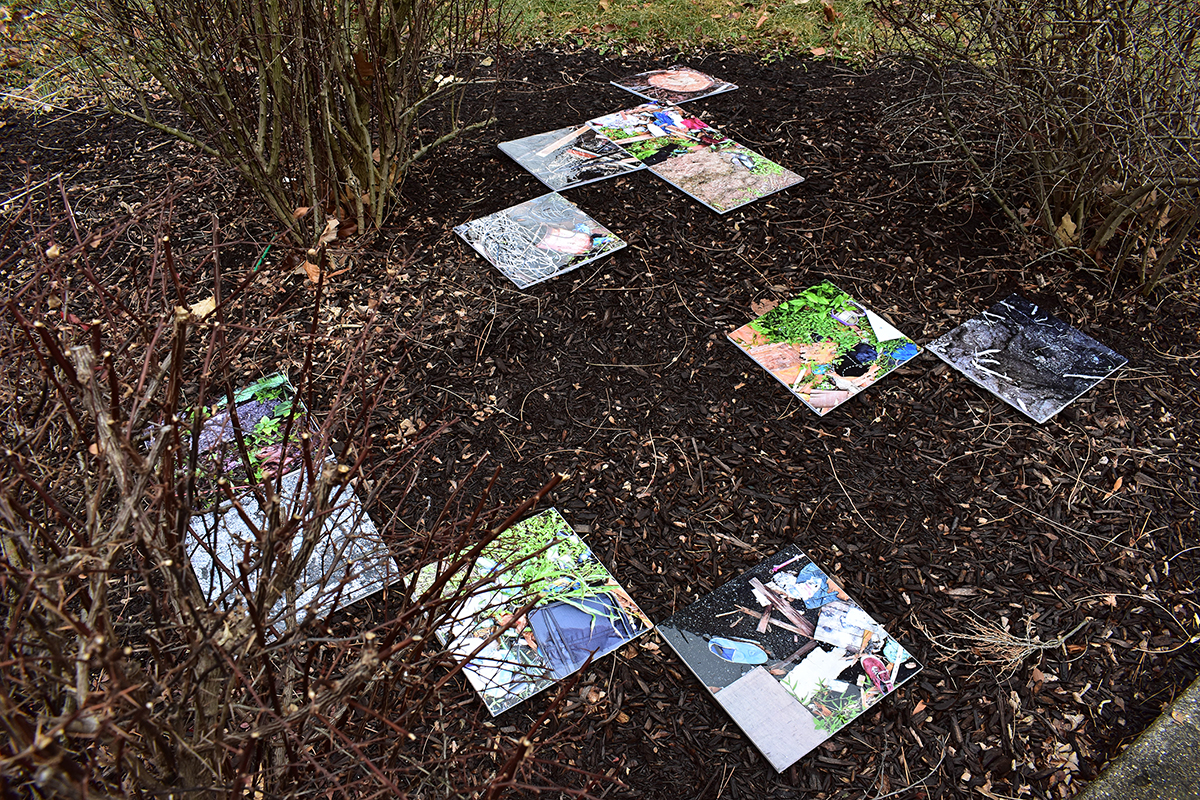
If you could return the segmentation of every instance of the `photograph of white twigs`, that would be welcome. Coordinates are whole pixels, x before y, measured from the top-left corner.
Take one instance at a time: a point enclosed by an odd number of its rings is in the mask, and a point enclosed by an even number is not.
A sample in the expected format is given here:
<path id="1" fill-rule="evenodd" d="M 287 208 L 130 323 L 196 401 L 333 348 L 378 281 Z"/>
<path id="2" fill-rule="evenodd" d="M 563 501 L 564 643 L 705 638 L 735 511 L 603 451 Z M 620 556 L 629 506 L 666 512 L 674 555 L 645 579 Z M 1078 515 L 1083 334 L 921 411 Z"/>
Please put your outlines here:
<path id="1" fill-rule="evenodd" d="M 1014 294 L 993 305 L 977 317 L 967 321 L 928 344 L 928 349 L 979 385 L 1039 423 L 1043 423 L 1126 364 L 1127 358 L 1053 316 L 1045 308 Z"/>
<path id="2" fill-rule="evenodd" d="M 559 194 L 551 193 L 455 227 L 454 232 L 521 289 L 563 274 L 624 247 L 625 242 Z"/>

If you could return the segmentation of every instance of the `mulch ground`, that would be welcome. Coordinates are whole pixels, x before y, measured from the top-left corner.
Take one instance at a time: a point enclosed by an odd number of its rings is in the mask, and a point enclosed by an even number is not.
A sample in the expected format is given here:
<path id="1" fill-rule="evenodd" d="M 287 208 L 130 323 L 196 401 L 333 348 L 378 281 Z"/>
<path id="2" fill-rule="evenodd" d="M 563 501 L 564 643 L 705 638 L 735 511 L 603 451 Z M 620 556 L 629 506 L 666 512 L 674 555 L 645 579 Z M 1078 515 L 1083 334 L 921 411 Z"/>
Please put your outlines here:
<path id="1" fill-rule="evenodd" d="M 466 464 L 504 465 L 497 498 L 515 504 L 557 472 L 568 476 L 550 498 L 652 618 L 660 620 L 792 541 L 807 551 L 924 663 L 924 672 L 787 771 L 777 775 L 656 634 L 596 663 L 557 722 L 564 740 L 541 758 L 621 779 L 605 795 L 650 798 L 872 797 L 929 797 L 1066 797 L 1091 778 L 1200 672 L 1197 606 L 1200 359 L 1194 289 L 1131 297 L 1065 258 L 1038 258 L 1004 233 L 1004 219 L 952 167 L 905 164 L 922 159 L 887 110 L 920 94 L 920 70 L 892 64 L 863 72 L 805 59 L 765 63 L 744 54 L 692 54 L 685 62 L 740 84 L 741 90 L 689 105 L 731 136 L 807 177 L 803 184 L 720 217 L 645 172 L 572 190 L 569 198 L 631 243 L 628 249 L 525 292 L 516 290 L 451 233 L 452 226 L 544 193 L 539 183 L 495 149 L 498 142 L 571 124 L 635 102 L 607 81 L 660 64 L 660 59 L 541 49 L 512 55 L 502 66 L 493 126 L 460 139 L 417 166 L 406 184 L 406 206 L 329 287 L 329 302 L 348 318 L 373 303 L 376 323 L 393 331 L 392 358 L 379 364 L 401 387 L 380 410 L 379 435 L 456 419 L 432 447 L 411 521 L 442 505 Z M 782 299 L 822 279 L 834 280 L 923 344 L 1016 289 L 1128 357 L 1130 365 L 1044 425 L 1035 425 L 926 353 L 824 418 L 815 416 L 725 339 L 752 316 L 751 304 Z M 203 244 L 215 217 L 236 246 L 222 268 L 245 274 L 272 233 L 267 218 L 231 177 L 187 148 L 96 112 L 26 114 L 0 113 L 0 184 L 5 198 L 18 194 L 27 177 L 61 176 L 76 213 L 89 225 L 116 218 L 176 180 L 205 181 L 176 203 L 175 238 Z M 263 270 L 280 292 L 277 322 L 303 307 L 308 287 L 276 250 Z M 247 357 L 245 379 L 300 363 L 300 348 L 284 335 Z M 1050 644 L 1008 664 L 1003 644 L 971 637 L 981 626 Z M 547 701 L 537 697 L 494 721 L 504 732 L 524 730 Z"/>

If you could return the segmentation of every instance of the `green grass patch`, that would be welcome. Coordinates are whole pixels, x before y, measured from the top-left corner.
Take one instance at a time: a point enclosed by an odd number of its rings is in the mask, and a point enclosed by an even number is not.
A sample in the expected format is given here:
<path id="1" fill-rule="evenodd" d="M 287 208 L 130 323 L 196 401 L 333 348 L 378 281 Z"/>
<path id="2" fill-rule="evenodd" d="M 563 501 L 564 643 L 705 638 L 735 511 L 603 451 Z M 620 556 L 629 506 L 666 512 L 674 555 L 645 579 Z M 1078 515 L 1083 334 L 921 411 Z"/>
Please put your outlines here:
<path id="1" fill-rule="evenodd" d="M 83 68 L 63 41 L 58 27 L 64 15 L 71 13 L 71 0 L 0 0 L 0 41 L 3 49 L 0 55 L 0 83 L 3 93 L 1 100 L 5 104 L 39 112 L 52 110 L 58 102 L 80 94 L 79 82 L 72 79 L 74 72 Z"/>
<path id="2" fill-rule="evenodd" d="M 878 33 L 875 16 L 867 0 L 772 0 L 768 2 L 740 2 L 736 0 L 539 0 L 523 0 L 518 5 L 517 39 L 522 42 L 561 41 L 606 52 L 631 50 L 686 49 L 715 46 L 760 53 L 767 57 L 807 52 L 823 56 L 860 60 L 873 50 L 873 37 Z"/>

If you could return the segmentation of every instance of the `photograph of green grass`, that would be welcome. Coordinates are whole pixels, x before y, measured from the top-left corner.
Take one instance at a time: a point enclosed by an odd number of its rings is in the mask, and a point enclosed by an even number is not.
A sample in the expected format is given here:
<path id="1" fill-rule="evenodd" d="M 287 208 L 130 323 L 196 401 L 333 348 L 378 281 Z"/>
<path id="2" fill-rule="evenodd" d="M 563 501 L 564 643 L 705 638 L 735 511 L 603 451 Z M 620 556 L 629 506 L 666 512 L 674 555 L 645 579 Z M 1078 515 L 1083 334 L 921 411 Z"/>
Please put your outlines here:
<path id="1" fill-rule="evenodd" d="M 217 497 L 216 481 L 223 476 L 238 491 L 249 485 L 288 471 L 295 467 L 301 454 L 300 437 L 307 419 L 302 407 L 294 402 L 295 391 L 285 374 L 275 374 L 257 380 L 234 394 L 234 414 L 230 412 L 227 399 L 223 398 L 198 410 L 203 416 L 198 445 L 198 496 L 204 499 Z M 237 438 L 239 430 L 247 458 L 243 460 Z"/>
<path id="2" fill-rule="evenodd" d="M 787 387 L 798 398 L 816 413 L 824 415 L 917 355 L 921 348 L 885 320 L 827 281 L 811 287 L 729 334 L 729 339 Z"/>
<path id="3" fill-rule="evenodd" d="M 588 660 L 601 657 L 648 630 L 653 625 L 556 509 L 549 509 L 512 526 L 482 550 L 470 573 L 450 583 L 443 594 L 452 604 L 450 619 L 438 629 L 438 635 L 455 656 L 467 661 L 463 670 L 491 713 L 497 715 L 579 670 Z M 437 576 L 437 565 L 430 565 L 418 574 L 415 591 L 420 594 L 430 587 Z"/>

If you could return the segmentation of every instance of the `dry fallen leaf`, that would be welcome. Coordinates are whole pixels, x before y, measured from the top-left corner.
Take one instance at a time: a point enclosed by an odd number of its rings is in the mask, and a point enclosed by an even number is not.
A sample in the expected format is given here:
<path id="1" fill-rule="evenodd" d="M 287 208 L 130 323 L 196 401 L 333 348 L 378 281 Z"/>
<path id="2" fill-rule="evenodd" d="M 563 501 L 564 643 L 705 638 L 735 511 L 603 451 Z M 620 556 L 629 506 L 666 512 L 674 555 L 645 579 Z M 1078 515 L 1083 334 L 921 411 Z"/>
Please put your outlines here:
<path id="1" fill-rule="evenodd" d="M 751 306 L 752 311 L 756 316 L 760 316 L 772 310 L 779 305 L 779 301 L 775 300 L 762 300 L 758 301 L 752 301 Z"/>
<path id="2" fill-rule="evenodd" d="M 216 303 L 215 296 L 209 296 L 209 297 L 191 305 L 189 309 L 191 314 L 198 319 L 203 319 L 214 311 L 216 307 Z"/>
<path id="3" fill-rule="evenodd" d="M 301 207 L 297 207 L 292 214 L 294 219 L 299 219 L 303 217 L 308 214 L 312 207 L 310 206 L 305 206 Z"/>
<path id="4" fill-rule="evenodd" d="M 303 264 L 303 268 L 309 280 L 314 283 L 318 282 L 320 278 L 320 270 L 318 266 L 310 261 L 306 260 Z"/>
<path id="5" fill-rule="evenodd" d="M 599 0 L 598 4 L 600 9 L 605 12 L 609 11 L 610 5 L 609 0 Z"/>
<path id="6" fill-rule="evenodd" d="M 833 7 L 831 3 L 826 2 L 823 7 L 823 12 L 827 22 L 831 24 L 835 22 L 839 15 Z"/>
<path id="7" fill-rule="evenodd" d="M 756 29 L 760 29 L 769 16 L 768 12 L 763 12 L 759 18 L 755 26 Z"/>
<path id="8" fill-rule="evenodd" d="M 914 716 L 918 714 L 926 708 L 926 703 L 921 699 L 914 708 L 912 714 Z"/>
<path id="9" fill-rule="evenodd" d="M 1077 225 L 1072 219 L 1070 213 L 1064 213 L 1060 223 L 1055 232 L 1055 236 L 1063 246 L 1072 246 L 1076 244 L 1079 238 L 1076 234 Z"/>
<path id="10" fill-rule="evenodd" d="M 322 246 L 327 244 L 337 238 L 337 232 L 340 222 L 335 218 L 331 217 L 327 219 L 326 226 L 318 241 L 318 246 Z"/>
<path id="11" fill-rule="evenodd" d="M 47 297 L 47 307 L 51 309 L 55 309 L 61 306 L 62 302 L 60 297 L 57 295 L 51 295 Z"/>
<path id="12" fill-rule="evenodd" d="M 822 56 L 826 54 L 826 48 L 822 47 L 814 47 L 809 50 L 813 56 L 818 57 Z"/>

